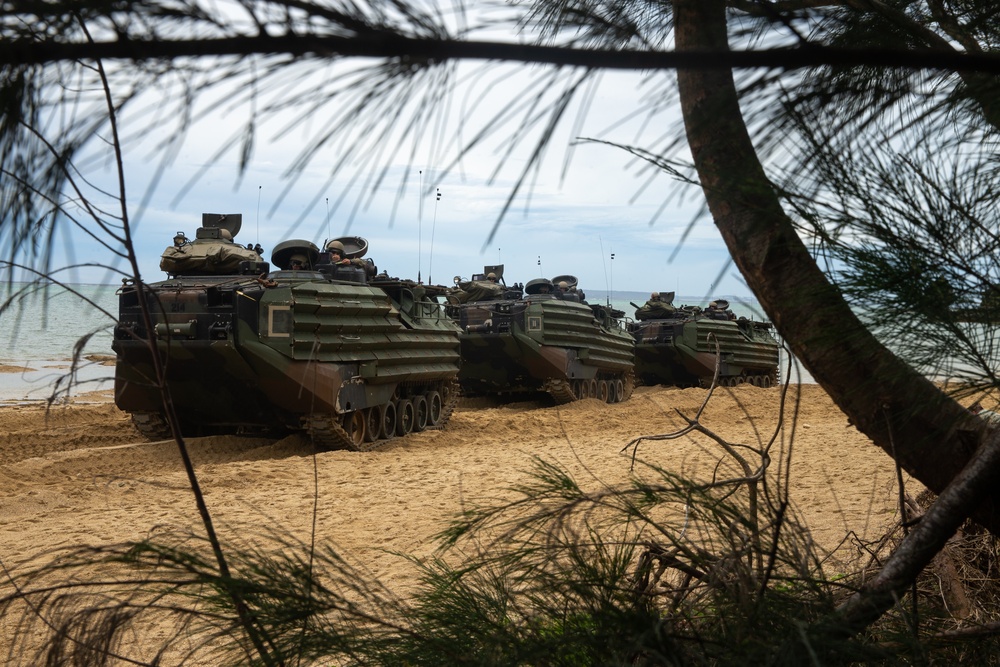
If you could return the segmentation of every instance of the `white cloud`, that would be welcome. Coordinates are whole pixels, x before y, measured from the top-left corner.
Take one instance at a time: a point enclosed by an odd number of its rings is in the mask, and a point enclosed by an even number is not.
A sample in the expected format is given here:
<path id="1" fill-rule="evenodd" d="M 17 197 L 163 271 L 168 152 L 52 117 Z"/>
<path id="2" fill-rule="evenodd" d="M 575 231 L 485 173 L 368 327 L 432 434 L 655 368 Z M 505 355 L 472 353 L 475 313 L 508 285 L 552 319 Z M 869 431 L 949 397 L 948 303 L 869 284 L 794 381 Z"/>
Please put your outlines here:
<path id="1" fill-rule="evenodd" d="M 450 283 L 453 274 L 467 276 L 501 260 L 509 282 L 567 273 L 578 275 L 584 288 L 644 291 L 670 288 L 681 294 L 723 293 L 746 294 L 748 290 L 728 274 L 711 287 L 729 257 L 718 233 L 707 219 L 697 223 L 673 262 L 669 262 L 699 206 L 700 192 L 672 202 L 662 213 L 657 213 L 676 187 L 664 174 L 646 188 L 641 162 L 616 147 L 590 143 L 568 148 L 574 134 L 642 145 L 643 118 L 615 127 L 613 123 L 642 102 L 639 76 L 604 74 L 584 121 L 578 126 L 572 108 L 554 136 L 540 171 L 530 177 L 510 208 L 491 242 L 489 236 L 535 141 L 527 137 L 497 173 L 505 138 L 518 128 L 514 121 L 465 155 L 448 175 L 441 172 L 454 156 L 454 146 L 470 137 L 501 105 L 520 96 L 525 79 L 541 70 L 511 76 L 482 94 L 483 79 L 473 80 L 470 94 L 478 103 L 479 114 L 460 126 L 455 108 L 443 116 L 451 125 L 435 129 L 438 138 L 416 152 L 418 160 L 434 153 L 436 164 L 409 164 L 411 149 L 407 142 L 384 152 L 391 166 L 373 197 L 361 164 L 351 163 L 330 183 L 330 171 L 341 155 L 342 142 L 326 145 L 290 186 L 283 176 L 288 166 L 323 130 L 320 114 L 332 113 L 333 101 L 317 110 L 317 118 L 274 140 L 280 117 L 262 128 L 246 175 L 237 180 L 238 156 L 235 150 L 212 160 L 221 142 L 244 124 L 250 112 L 242 107 L 215 114 L 190 128 L 182 146 L 143 210 L 131 209 L 140 218 L 135 234 L 144 279 L 159 280 L 158 257 L 179 229 L 192 236 L 203 212 L 242 213 L 244 222 L 238 242 L 260 242 L 267 249 L 293 236 L 320 243 L 329 235 L 360 235 L 370 240 L 370 256 L 393 275 Z M 157 164 L 149 158 L 152 138 L 127 145 L 125 164 L 132 207 L 139 206 Z M 108 255 L 75 235 L 77 253 L 106 261 Z M 656 117 L 660 135 L 677 126 L 676 113 Z M 107 170 L 87 176 L 107 185 L 114 173 Z M 460 90 L 452 98 L 458 108 L 471 105 Z M 402 198 L 397 190 L 408 168 L 410 181 Z M 133 128 L 142 128 L 143 117 L 127 117 Z M 434 188 L 440 188 L 441 200 L 436 203 Z M 514 70 L 506 68 L 491 83 Z M 163 133 L 177 131 L 166 123 Z"/>

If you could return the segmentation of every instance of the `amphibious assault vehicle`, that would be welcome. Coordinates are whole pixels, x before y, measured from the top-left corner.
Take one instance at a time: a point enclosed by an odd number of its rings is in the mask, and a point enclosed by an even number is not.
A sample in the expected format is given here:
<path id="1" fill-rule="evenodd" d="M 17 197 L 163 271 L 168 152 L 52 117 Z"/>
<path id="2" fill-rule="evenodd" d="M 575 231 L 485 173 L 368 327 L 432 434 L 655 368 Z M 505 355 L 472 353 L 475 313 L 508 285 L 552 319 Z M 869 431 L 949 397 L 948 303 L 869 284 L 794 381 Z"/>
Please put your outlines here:
<path id="1" fill-rule="evenodd" d="M 449 295 L 447 312 L 461 328 L 462 366 L 458 378 L 464 395 L 497 395 L 545 391 L 559 404 L 590 397 L 613 403 L 629 399 L 634 388 L 633 361 L 633 339 L 620 319 L 625 313 L 604 306 L 587 304 L 574 276 L 558 276 L 552 280 L 541 278 L 508 287 L 503 280 L 503 265 L 486 267 L 469 281 L 456 280 L 457 288 Z"/>
<path id="2" fill-rule="evenodd" d="M 776 385 L 779 359 L 779 344 L 771 332 L 771 324 L 736 316 L 729 308 L 729 302 L 721 299 L 714 301 L 705 309 L 695 306 L 672 307 L 673 293 L 666 293 L 662 303 L 649 302 L 644 306 L 636 306 L 636 321 L 628 325 L 635 340 L 636 374 L 643 384 L 667 384 L 681 386 L 710 386 L 715 373 L 717 341 L 720 360 L 719 384 L 725 387 L 745 383 L 767 388 Z"/>
<path id="3" fill-rule="evenodd" d="M 160 259 L 169 279 L 143 286 L 127 280 L 119 291 L 120 317 L 112 345 L 117 354 L 115 385 L 117 406 L 130 413 L 137 429 L 152 440 L 171 436 L 151 356 L 151 344 L 159 355 L 183 436 L 244 432 L 305 431 L 320 448 L 366 449 L 384 439 L 447 424 L 458 397 L 459 330 L 443 311 L 445 287 L 428 286 L 379 274 L 372 260 L 363 260 L 369 245 L 360 236 L 335 239 L 345 256 L 338 260 L 309 241 L 293 240 L 276 245 L 271 257 L 275 270 L 255 251 L 232 242 L 241 225 L 241 216 L 205 214 L 194 241 L 179 233 Z M 139 306 L 144 299 L 151 319 L 145 320 Z"/>

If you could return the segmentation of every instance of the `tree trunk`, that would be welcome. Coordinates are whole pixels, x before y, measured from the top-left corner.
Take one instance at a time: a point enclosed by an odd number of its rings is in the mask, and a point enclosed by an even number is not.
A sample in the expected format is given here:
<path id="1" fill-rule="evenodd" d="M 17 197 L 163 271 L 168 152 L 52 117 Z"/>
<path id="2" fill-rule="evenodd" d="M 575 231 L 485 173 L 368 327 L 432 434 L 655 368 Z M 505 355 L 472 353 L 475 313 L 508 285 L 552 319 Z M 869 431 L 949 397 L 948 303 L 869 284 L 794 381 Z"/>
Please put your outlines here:
<path id="1" fill-rule="evenodd" d="M 835 286 L 829 282 L 807 250 L 781 206 L 757 156 L 742 117 L 732 73 L 723 69 L 680 69 L 678 74 L 680 97 L 689 144 L 710 211 L 739 270 L 792 351 L 858 429 L 894 458 L 908 473 L 939 494 L 967 463 L 983 437 L 984 427 L 955 402 L 885 348 L 855 316 Z M 675 38 L 677 50 L 728 49 L 725 7 L 722 0 L 675 0 Z M 974 516 L 995 535 L 1000 535 L 1000 490 L 990 490 Z"/>

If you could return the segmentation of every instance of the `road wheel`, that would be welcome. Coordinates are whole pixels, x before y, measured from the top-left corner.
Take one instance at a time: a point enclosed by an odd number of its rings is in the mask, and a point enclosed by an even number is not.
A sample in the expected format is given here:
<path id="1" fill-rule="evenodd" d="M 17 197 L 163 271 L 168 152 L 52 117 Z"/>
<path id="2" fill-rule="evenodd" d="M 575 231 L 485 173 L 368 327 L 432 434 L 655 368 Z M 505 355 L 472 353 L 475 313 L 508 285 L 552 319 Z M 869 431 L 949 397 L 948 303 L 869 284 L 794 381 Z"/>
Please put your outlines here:
<path id="1" fill-rule="evenodd" d="M 396 405 L 396 425 L 395 427 L 396 435 L 401 437 L 407 435 L 413 430 L 414 422 L 414 407 L 412 402 L 408 399 L 401 399 Z"/>
<path id="2" fill-rule="evenodd" d="M 598 383 L 598 387 L 597 398 L 603 402 L 609 402 L 609 389 L 608 384 L 606 380 L 600 380 Z"/>
<path id="3" fill-rule="evenodd" d="M 366 416 L 362 410 L 356 410 L 344 415 L 342 425 L 356 449 L 360 450 L 362 445 L 365 441 L 366 421 Z"/>
<path id="4" fill-rule="evenodd" d="M 429 428 L 435 426 L 440 422 L 443 408 L 443 402 L 440 393 L 436 391 L 431 391 L 426 396 L 428 411 L 428 417 L 427 424 Z"/>
<path id="5" fill-rule="evenodd" d="M 364 409 L 365 419 L 365 433 L 364 440 L 368 443 L 374 442 L 380 438 L 382 427 L 382 406 L 374 406 Z"/>
<path id="6" fill-rule="evenodd" d="M 614 380 L 608 380 L 608 403 L 618 403 L 618 397 L 616 391 L 616 386 Z"/>
<path id="7" fill-rule="evenodd" d="M 389 439 L 395 436 L 396 432 L 396 410 L 395 403 L 391 402 L 380 406 L 381 412 L 381 423 L 380 436 L 385 439 Z"/>
<path id="8" fill-rule="evenodd" d="M 422 432 L 427 428 L 429 419 L 428 408 L 428 402 L 424 396 L 420 395 L 413 399 L 414 416 L 413 429 L 414 432 Z"/>

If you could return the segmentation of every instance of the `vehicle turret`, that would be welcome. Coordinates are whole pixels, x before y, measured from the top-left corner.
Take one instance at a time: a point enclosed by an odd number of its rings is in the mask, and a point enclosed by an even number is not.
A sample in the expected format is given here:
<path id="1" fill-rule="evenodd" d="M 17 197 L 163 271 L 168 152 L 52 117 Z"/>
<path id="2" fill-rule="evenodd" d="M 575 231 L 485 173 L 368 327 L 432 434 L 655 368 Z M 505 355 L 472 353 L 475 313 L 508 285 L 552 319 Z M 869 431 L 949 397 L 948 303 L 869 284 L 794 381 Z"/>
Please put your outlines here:
<path id="1" fill-rule="evenodd" d="M 173 276 L 238 275 L 259 275 L 268 273 L 269 267 L 256 250 L 238 245 L 234 240 L 242 225 L 242 214 L 207 214 L 202 215 L 202 226 L 198 228 L 194 239 L 190 241 L 182 231 L 174 236 L 172 245 L 166 248 L 161 256 L 160 269 Z"/>

